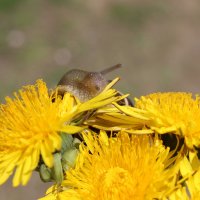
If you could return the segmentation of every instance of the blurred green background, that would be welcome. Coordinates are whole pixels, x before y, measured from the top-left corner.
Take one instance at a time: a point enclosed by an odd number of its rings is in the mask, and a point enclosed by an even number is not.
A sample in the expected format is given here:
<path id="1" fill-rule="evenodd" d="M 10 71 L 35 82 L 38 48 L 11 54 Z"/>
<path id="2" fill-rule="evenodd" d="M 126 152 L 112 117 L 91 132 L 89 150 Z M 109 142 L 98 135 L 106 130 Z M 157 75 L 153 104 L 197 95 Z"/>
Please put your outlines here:
<path id="1" fill-rule="evenodd" d="M 121 80 L 116 87 L 124 93 L 129 93 L 133 96 L 138 96 L 159 91 L 184 91 L 196 93 L 200 93 L 200 69 L 199 65 L 200 61 L 200 1 L 196 0 L 172 0 L 164 1 L 156 0 L 152 1 L 146 0 L 45 0 L 0 0 L 0 100 L 4 103 L 4 97 L 13 93 L 24 85 L 34 83 L 36 79 L 41 78 L 45 80 L 49 87 L 54 87 L 62 75 L 70 69 L 75 68 L 84 69 L 90 71 L 100 71 L 105 68 L 118 63 L 122 63 L 124 67 L 108 75 L 108 80 L 120 75 Z M 42 196 L 49 185 L 40 182 L 39 178 L 35 173 L 28 185 L 14 190 L 10 181 L 0 187 L 0 200 L 33 200 Z"/>

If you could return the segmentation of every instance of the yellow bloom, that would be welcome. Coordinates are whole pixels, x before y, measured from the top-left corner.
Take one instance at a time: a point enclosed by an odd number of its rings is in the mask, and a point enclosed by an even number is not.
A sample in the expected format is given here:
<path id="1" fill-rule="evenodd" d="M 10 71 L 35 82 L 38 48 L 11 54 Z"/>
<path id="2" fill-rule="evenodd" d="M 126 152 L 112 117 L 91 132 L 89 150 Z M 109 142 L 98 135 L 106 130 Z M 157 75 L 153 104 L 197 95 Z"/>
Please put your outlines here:
<path id="1" fill-rule="evenodd" d="M 6 104 L 0 105 L 0 180 L 0 184 L 2 184 L 6 181 L 16 168 L 15 174 L 13 180 L 13 185 L 18 186 L 19 184 L 26 185 L 33 171 L 37 166 L 39 161 L 40 155 L 46 165 L 51 168 L 53 165 L 53 158 L 52 153 L 61 149 L 61 142 L 60 132 L 68 133 L 70 134 L 79 132 L 85 128 L 83 127 L 77 126 L 77 117 L 79 121 L 83 118 L 82 114 L 86 111 L 94 109 L 109 104 L 118 99 L 118 97 L 115 97 L 116 91 L 109 88 L 118 80 L 116 79 L 106 87 L 104 91 L 100 94 L 87 102 L 81 103 L 78 100 L 68 93 L 66 93 L 62 100 L 59 96 L 49 97 L 48 90 L 45 83 L 39 79 L 35 85 L 30 85 L 25 87 L 17 93 L 14 94 L 15 98 L 13 99 L 6 97 Z M 53 102 L 51 98 L 55 98 Z"/>
<path id="2" fill-rule="evenodd" d="M 74 200 L 103 200 L 107 199 L 112 200 L 125 200 L 136 199 L 140 200 L 147 199 L 159 199 L 167 195 L 174 187 L 178 169 L 177 165 L 171 166 L 172 161 L 170 158 L 169 149 L 164 147 L 158 139 L 152 139 L 148 136 L 130 136 L 124 132 L 122 132 L 115 138 L 108 138 L 105 132 L 102 131 L 99 137 L 90 133 L 85 133 L 83 134 L 86 145 L 82 144 L 80 148 L 81 152 L 78 157 L 76 167 L 66 172 L 66 180 L 64 180 L 62 186 L 65 187 L 64 192 L 57 192 L 57 198 L 63 200 L 67 199 Z M 52 199 L 47 197 L 44 199 Z M 56 193 L 52 196 L 55 197 Z"/>
<path id="3" fill-rule="evenodd" d="M 183 136 L 188 147 L 193 149 L 193 145 L 200 146 L 200 99 L 197 95 L 194 99 L 190 93 L 176 92 L 170 92 L 168 93 L 157 93 L 146 96 L 141 97 L 140 99 L 136 99 L 136 107 L 148 112 L 149 120 L 147 124 L 148 127 L 157 132 L 162 134 L 172 132 L 179 135 Z"/>

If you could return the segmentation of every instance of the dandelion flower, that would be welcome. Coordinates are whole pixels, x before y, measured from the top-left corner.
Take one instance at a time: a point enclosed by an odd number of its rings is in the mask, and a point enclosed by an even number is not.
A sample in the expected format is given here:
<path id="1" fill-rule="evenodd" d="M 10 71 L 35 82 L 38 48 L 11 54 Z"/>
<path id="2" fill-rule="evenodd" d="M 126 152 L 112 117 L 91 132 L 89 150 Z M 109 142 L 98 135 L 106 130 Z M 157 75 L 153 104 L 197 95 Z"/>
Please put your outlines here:
<path id="1" fill-rule="evenodd" d="M 138 200 L 149 199 L 159 199 L 166 196 L 174 187 L 178 169 L 177 165 L 169 166 L 172 162 L 170 153 L 168 148 L 165 148 L 158 139 L 153 140 L 148 136 L 130 136 L 124 132 L 120 133 L 116 138 L 108 138 L 105 132 L 101 131 L 100 136 L 98 137 L 90 133 L 83 133 L 84 140 L 86 145 L 82 144 L 80 148 L 80 153 L 77 160 L 75 168 L 66 172 L 66 178 L 61 185 L 64 187 L 63 191 L 53 195 L 52 197 L 64 200 L 66 199 L 75 200 L 103 200 L 107 199 L 114 200 L 127 200 L 134 199 Z M 52 199 L 47 196 L 41 200 Z"/>
<path id="2" fill-rule="evenodd" d="M 17 93 L 13 94 L 16 98 L 12 99 L 7 96 L 5 104 L 0 105 L 0 184 L 3 184 L 15 170 L 15 174 L 13 180 L 13 186 L 18 186 L 19 184 L 26 185 L 33 171 L 39 163 L 40 155 L 47 167 L 51 168 L 53 165 L 53 157 L 52 153 L 61 149 L 61 142 L 62 144 L 60 133 L 66 133 L 71 134 L 79 132 L 83 130 L 85 126 L 78 126 L 76 122 L 76 118 L 80 118 L 85 111 L 91 110 L 109 104 L 118 99 L 118 97 L 115 97 L 116 91 L 110 88 L 113 84 L 113 82 L 108 85 L 102 93 L 87 102 L 81 103 L 74 97 L 67 92 L 62 99 L 58 96 L 53 97 L 49 95 L 48 89 L 42 80 L 38 80 L 35 85 L 30 85 L 25 87 Z M 51 98 L 55 98 L 53 102 Z M 115 83 L 118 80 L 114 80 Z"/>
<path id="3" fill-rule="evenodd" d="M 147 126 L 151 129 L 161 134 L 168 133 L 172 132 L 176 134 L 184 137 L 186 143 L 189 148 L 193 148 L 193 146 L 200 147 L 200 99 L 198 95 L 193 99 L 192 94 L 188 93 L 178 92 L 170 92 L 168 93 L 157 93 L 144 96 L 139 99 L 136 99 L 136 107 L 145 111 L 149 113 L 148 115 L 150 120 L 147 122 Z"/>

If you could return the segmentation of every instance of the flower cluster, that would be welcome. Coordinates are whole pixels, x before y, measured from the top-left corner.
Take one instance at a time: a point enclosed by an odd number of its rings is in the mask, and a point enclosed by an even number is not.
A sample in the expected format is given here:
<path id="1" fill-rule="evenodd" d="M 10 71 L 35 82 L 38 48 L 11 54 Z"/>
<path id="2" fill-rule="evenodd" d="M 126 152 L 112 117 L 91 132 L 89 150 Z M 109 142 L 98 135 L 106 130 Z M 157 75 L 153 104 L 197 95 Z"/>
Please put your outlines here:
<path id="1" fill-rule="evenodd" d="M 131 199 L 146 200 L 161 199 L 165 200 L 186 199 L 200 199 L 200 161 L 199 157 L 200 139 L 200 99 L 198 95 L 194 97 L 188 93 L 174 92 L 170 93 L 157 93 L 135 98 L 134 106 L 127 104 L 121 103 L 128 95 L 121 95 L 112 87 L 119 79 L 114 79 L 100 94 L 84 102 L 82 102 L 67 91 L 61 96 L 56 88 L 52 93 L 42 80 L 38 80 L 35 85 L 29 85 L 22 88 L 19 92 L 14 94 L 14 98 L 7 97 L 4 104 L 0 104 L 0 184 L 4 183 L 14 172 L 13 186 L 23 185 L 27 184 L 34 170 L 38 171 L 42 181 L 50 181 L 54 182 L 53 186 L 47 190 L 46 194 L 41 200 L 127 200 Z"/>

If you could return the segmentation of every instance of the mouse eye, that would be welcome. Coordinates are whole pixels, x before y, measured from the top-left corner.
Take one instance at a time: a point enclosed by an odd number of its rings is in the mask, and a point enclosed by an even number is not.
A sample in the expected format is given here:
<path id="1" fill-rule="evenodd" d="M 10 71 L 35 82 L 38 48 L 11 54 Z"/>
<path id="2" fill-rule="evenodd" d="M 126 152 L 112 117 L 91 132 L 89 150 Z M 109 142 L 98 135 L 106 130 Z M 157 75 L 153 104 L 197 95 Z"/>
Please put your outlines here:
<path id="1" fill-rule="evenodd" d="M 101 88 L 97 85 L 95 85 L 95 89 L 99 91 L 100 89 Z"/>

